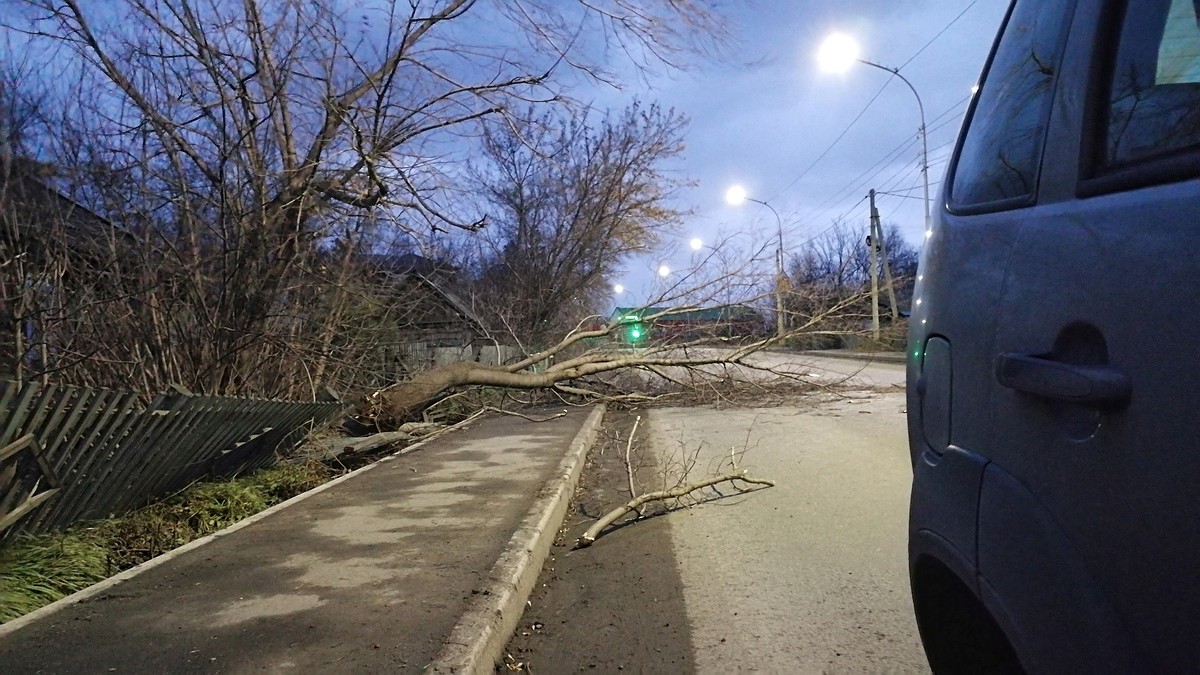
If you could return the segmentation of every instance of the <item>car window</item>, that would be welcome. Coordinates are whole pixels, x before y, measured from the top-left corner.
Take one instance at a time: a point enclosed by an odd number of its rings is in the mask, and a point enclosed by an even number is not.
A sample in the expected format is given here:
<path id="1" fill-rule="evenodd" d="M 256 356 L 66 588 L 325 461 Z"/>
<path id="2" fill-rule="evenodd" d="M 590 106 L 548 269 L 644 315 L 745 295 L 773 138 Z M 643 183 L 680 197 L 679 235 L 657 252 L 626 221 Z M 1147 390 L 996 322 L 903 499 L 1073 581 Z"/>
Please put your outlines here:
<path id="1" fill-rule="evenodd" d="M 1038 168 L 1065 36 L 1064 30 L 1071 14 L 1058 2 L 1048 3 L 1044 0 L 1024 0 L 1017 2 L 1007 23 L 979 94 L 956 164 L 950 197 L 951 204 L 962 207 L 1032 197 L 1035 191 Z"/>
<path id="2" fill-rule="evenodd" d="M 1167 155 L 1200 144 L 1200 0 L 1140 0 L 1130 3 L 1120 33 L 1110 90 L 1105 165 L 1112 167 Z"/>

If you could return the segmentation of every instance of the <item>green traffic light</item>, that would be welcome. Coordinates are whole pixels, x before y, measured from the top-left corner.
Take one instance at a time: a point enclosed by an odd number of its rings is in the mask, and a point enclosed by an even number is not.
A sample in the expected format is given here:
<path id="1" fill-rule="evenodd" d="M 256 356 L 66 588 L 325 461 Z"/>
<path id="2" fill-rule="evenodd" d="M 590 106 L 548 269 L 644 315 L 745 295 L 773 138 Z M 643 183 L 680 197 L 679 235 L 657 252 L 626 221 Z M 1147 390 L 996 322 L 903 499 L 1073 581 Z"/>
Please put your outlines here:
<path id="1" fill-rule="evenodd" d="M 648 327 L 644 324 L 639 322 L 628 326 L 626 330 L 626 339 L 628 343 L 639 343 L 647 339 L 649 335 Z"/>

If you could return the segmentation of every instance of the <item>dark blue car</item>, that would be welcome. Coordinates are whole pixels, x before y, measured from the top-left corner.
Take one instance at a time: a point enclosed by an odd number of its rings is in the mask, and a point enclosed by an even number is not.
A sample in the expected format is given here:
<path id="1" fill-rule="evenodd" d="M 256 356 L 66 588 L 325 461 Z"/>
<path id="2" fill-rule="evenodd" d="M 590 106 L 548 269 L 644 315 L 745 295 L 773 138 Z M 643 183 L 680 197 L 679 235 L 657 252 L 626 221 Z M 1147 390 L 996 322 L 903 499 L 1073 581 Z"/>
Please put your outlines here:
<path id="1" fill-rule="evenodd" d="M 937 672 L 1123 673 L 1200 671 L 1200 167 L 1200 0 L 1015 0 L 998 37 L 956 149 L 922 257 L 910 325 L 908 411 L 914 477 L 910 524 L 910 566 L 915 609 L 929 661 Z"/>

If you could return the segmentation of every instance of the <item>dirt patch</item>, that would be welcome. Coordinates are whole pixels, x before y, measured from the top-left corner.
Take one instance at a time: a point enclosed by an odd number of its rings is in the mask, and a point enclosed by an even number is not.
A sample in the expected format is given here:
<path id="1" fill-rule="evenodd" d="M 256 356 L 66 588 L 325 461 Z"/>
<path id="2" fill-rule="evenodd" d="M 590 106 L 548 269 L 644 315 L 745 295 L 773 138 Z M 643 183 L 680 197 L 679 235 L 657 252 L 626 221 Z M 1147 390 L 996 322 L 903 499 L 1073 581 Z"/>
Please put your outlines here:
<path id="1" fill-rule="evenodd" d="M 673 556 L 666 518 L 650 518 L 605 534 L 589 549 L 572 550 L 576 539 L 601 515 L 630 498 L 624 459 L 626 441 L 638 412 L 610 409 L 600 438 L 590 454 L 570 509 L 515 634 L 506 649 L 505 662 L 496 671 L 540 673 L 586 671 L 690 672 L 694 670 L 691 641 L 682 592 L 682 585 Z M 636 439 L 643 451 L 632 454 L 636 480 L 652 490 L 662 481 L 645 440 Z"/>

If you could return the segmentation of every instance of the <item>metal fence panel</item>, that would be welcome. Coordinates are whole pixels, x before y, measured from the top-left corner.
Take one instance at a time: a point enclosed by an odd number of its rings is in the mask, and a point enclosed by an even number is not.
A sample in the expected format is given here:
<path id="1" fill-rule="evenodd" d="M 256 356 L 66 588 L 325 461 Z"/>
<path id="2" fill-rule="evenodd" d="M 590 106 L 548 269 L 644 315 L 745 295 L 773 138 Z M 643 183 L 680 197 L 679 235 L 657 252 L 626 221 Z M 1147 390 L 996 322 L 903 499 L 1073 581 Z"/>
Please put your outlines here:
<path id="1" fill-rule="evenodd" d="M 342 402 L 292 402 L 249 398 L 194 396 L 175 391 L 142 406 L 136 393 L 0 381 L 0 448 L 9 448 L 19 439 L 39 449 L 36 458 L 57 492 L 39 489 L 42 480 L 27 459 L 18 467 L 16 450 L 7 453 L 0 464 L 0 502 L 6 529 L 0 527 L 0 538 L 15 532 L 39 533 L 62 529 L 80 521 L 102 518 L 129 510 L 202 478 L 232 475 L 272 465 L 278 454 L 300 442 L 313 429 L 324 427 L 346 411 Z"/>

